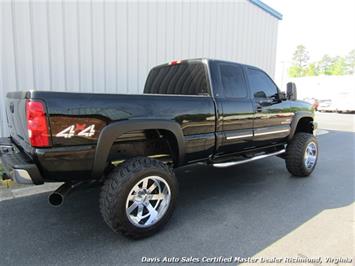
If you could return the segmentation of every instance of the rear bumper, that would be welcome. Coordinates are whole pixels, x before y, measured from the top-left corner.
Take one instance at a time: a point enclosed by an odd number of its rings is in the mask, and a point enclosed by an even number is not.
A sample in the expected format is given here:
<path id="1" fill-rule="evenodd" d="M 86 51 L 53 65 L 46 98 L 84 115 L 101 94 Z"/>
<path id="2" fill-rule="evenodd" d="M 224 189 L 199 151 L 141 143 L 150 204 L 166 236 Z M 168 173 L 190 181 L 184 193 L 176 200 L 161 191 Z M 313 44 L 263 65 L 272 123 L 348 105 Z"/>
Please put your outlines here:
<path id="1" fill-rule="evenodd" d="M 5 171 L 5 175 L 13 180 L 18 183 L 23 184 L 43 184 L 43 179 L 39 170 L 36 164 L 24 153 L 19 151 L 9 138 L 0 138 L 0 160 Z"/>

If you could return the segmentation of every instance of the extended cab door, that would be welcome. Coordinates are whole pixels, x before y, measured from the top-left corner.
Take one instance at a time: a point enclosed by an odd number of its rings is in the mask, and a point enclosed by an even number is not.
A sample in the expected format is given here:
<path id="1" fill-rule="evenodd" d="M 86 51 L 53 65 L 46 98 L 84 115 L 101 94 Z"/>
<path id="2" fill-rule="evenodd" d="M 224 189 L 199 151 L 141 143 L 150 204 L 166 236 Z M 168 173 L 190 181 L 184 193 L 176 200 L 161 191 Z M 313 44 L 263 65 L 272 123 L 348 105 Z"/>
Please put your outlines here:
<path id="1" fill-rule="evenodd" d="M 222 156 L 225 154 L 242 151 L 252 146 L 254 109 L 242 66 L 238 64 L 220 61 L 214 61 L 212 72 L 214 77 L 213 81 L 214 93 L 218 112 L 217 129 L 216 131 L 217 135 L 216 156 Z"/>
<path id="2" fill-rule="evenodd" d="M 263 71 L 257 68 L 251 67 L 245 67 L 249 87 L 253 97 L 253 101 L 255 110 L 254 127 L 254 145 L 260 147 L 260 146 L 271 145 L 282 141 L 290 134 L 290 122 L 291 124 L 293 114 L 290 109 L 289 103 L 286 101 L 281 101 L 279 98 L 279 91 L 277 87 L 270 77 Z"/>

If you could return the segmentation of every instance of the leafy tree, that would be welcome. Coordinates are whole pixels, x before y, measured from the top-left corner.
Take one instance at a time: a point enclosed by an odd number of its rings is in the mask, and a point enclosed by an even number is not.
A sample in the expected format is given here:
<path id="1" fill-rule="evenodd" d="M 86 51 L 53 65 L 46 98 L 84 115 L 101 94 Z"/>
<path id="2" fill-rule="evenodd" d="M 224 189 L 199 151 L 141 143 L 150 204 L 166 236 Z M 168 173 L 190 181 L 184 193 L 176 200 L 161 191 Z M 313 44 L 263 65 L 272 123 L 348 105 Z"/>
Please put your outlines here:
<path id="1" fill-rule="evenodd" d="M 309 59 L 309 54 L 304 45 L 298 45 L 296 48 L 295 52 L 293 54 L 292 61 L 292 65 L 289 70 L 289 76 L 294 77 L 301 77 L 305 75 L 306 71 L 307 64 Z"/>
<path id="2" fill-rule="evenodd" d="M 304 45 L 298 45 L 293 55 L 293 60 L 296 65 L 300 67 L 304 67 L 306 66 L 309 59 L 309 54 Z"/>
<path id="3" fill-rule="evenodd" d="M 322 57 L 322 58 L 319 62 L 319 69 L 320 74 L 329 75 L 331 75 L 332 64 L 334 63 L 334 59 L 332 58 L 327 54 Z"/>
<path id="4" fill-rule="evenodd" d="M 321 75 L 347 75 L 355 73 L 355 49 L 349 52 L 349 53 L 346 57 L 338 56 L 332 57 L 326 53 L 319 62 L 313 62 L 308 64 L 309 59 L 309 55 L 307 49 L 302 45 L 298 45 L 293 55 L 291 67 L 287 70 L 290 77 L 316 76 Z"/>
<path id="5" fill-rule="evenodd" d="M 306 71 L 305 75 L 308 76 L 317 76 L 319 75 L 319 71 L 318 64 L 313 62 L 314 63 L 310 63 L 307 68 Z"/>
<path id="6" fill-rule="evenodd" d="M 330 68 L 331 75 L 343 75 L 347 74 L 347 65 L 344 57 L 336 56 L 338 57 L 333 58 L 331 67 Z"/>
<path id="7" fill-rule="evenodd" d="M 288 69 L 288 73 L 289 77 L 301 77 L 301 72 L 300 68 L 294 65 L 293 65 Z"/>

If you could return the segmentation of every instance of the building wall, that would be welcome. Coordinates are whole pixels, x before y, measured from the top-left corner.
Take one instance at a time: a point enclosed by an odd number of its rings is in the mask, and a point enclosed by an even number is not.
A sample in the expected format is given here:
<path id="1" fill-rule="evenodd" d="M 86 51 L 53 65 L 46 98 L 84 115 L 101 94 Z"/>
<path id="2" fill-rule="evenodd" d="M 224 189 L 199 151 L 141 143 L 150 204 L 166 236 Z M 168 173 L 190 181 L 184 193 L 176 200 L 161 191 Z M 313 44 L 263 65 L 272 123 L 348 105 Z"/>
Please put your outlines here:
<path id="1" fill-rule="evenodd" d="M 0 119 L 1 124 L 0 135 L 5 136 L 7 132 L 6 119 L 4 109 L 4 97 L 8 91 L 33 89 L 106 93 L 142 93 L 146 76 L 151 67 L 175 59 L 206 57 L 231 60 L 258 66 L 264 69 L 272 76 L 274 75 L 278 19 L 246 0 L 235 1 L 159 1 L 79 2 L 70 1 L 64 2 L 26 1 L 0 2 L 0 54 L 1 58 L 0 73 Z"/>

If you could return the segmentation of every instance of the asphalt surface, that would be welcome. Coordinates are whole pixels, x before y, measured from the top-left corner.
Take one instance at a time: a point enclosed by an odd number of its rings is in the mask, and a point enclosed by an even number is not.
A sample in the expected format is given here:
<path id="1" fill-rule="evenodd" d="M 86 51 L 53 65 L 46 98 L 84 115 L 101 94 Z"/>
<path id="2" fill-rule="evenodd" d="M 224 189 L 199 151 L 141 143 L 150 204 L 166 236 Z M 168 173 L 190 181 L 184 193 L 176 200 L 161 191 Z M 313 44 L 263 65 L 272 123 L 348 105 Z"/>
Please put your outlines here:
<path id="1" fill-rule="evenodd" d="M 224 169 L 200 166 L 187 168 L 177 171 L 180 187 L 180 191 L 177 208 L 170 222 L 161 232 L 147 239 L 139 240 L 132 240 L 111 232 L 101 218 L 98 205 L 98 189 L 79 191 L 67 198 L 65 204 L 60 208 L 53 208 L 47 204 L 47 193 L 0 202 L 0 265 L 138 265 L 143 257 L 207 257 L 220 256 L 247 257 L 255 255 L 291 233 L 326 210 L 348 206 L 354 202 L 354 144 L 355 134 L 352 130 L 342 131 L 330 131 L 326 134 L 319 135 L 320 155 L 318 165 L 310 178 L 293 178 L 287 171 L 283 160 L 276 157 Z M 328 114 L 321 114 L 320 120 L 331 121 Z M 350 237 L 354 232 L 342 232 Z M 349 127 L 345 118 L 344 127 Z"/>

